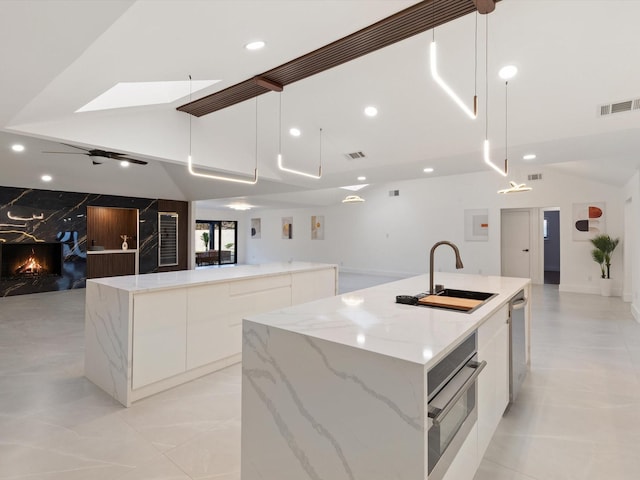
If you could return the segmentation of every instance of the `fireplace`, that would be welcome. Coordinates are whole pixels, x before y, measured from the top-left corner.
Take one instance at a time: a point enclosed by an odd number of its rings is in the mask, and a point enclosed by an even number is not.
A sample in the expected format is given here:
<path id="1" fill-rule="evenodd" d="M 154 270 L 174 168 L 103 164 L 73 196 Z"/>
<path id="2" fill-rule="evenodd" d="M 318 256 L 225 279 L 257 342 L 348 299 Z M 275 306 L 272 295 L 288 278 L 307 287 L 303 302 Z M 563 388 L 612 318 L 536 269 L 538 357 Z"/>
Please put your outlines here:
<path id="1" fill-rule="evenodd" d="M 4 243 L 0 245 L 0 279 L 12 279 L 29 277 L 50 276 L 60 276 L 62 272 L 62 243 Z"/>

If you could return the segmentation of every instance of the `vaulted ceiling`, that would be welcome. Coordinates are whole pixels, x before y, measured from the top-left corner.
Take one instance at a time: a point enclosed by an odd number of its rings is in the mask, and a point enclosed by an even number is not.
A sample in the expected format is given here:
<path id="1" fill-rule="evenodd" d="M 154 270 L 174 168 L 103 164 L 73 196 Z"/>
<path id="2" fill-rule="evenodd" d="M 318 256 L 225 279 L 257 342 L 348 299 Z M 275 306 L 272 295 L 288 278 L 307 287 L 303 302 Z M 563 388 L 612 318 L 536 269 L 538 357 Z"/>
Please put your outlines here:
<path id="1" fill-rule="evenodd" d="M 0 57 L 3 67 L 0 86 L 0 185 L 196 200 L 327 190 L 356 183 L 361 174 L 371 183 L 421 177 L 425 167 L 434 167 L 433 177 L 485 170 L 481 149 L 486 127 L 485 62 L 485 16 L 478 16 L 478 71 L 479 119 L 471 121 L 432 80 L 428 69 L 431 30 L 285 87 L 282 94 L 273 92 L 193 120 L 189 134 L 189 115 L 175 109 L 189 100 L 188 90 L 168 103 L 75 113 L 81 107 L 120 82 L 149 82 L 199 80 L 220 80 L 194 94 L 193 99 L 214 93 L 336 40 L 418 2 L 401 0 L 166 0 L 161 2 L 122 0 L 65 1 L 3 0 L 0 4 Z M 520 72 L 509 84 L 509 156 L 514 176 L 534 171 L 543 164 L 620 186 L 640 165 L 640 109 L 599 117 L 599 105 L 640 98 L 640 64 L 632 57 L 640 42 L 635 20 L 640 16 L 640 2 L 618 0 L 502 0 L 488 17 L 488 114 L 493 159 L 504 158 L 505 124 L 505 84 L 496 74 L 501 66 L 514 63 Z M 474 51 L 476 16 L 472 13 L 436 29 L 439 70 L 451 87 L 470 103 L 474 92 Z M 96 167 L 83 155 L 41 154 L 46 150 L 72 151 L 58 142 L 108 149 L 148 159 L 149 166 L 130 166 L 126 171 L 110 160 Z M 191 177 L 185 168 L 191 140 L 192 159 L 201 168 L 251 175 L 257 150 L 260 180 L 256 186 L 240 185 Z M 278 171 L 279 101 L 282 105 L 282 151 L 290 167 L 313 172 L 319 157 L 319 128 L 323 129 L 322 153 L 323 179 L 313 180 Z M 267 42 L 265 49 L 248 52 L 243 45 L 257 38 Z M 380 113 L 373 119 L 362 114 L 365 106 L 376 105 Z M 27 148 L 19 155 L 8 148 L 16 141 Z M 55 179 L 45 186 L 39 180 L 41 174 L 50 173 Z M 293 139 L 287 131 L 295 125 L 303 133 Z M 523 153 L 536 153 L 535 162 L 522 161 Z M 365 152 L 365 158 L 347 159 L 350 152 Z M 309 202 L 317 202 L 318 194 L 309 194 Z"/>

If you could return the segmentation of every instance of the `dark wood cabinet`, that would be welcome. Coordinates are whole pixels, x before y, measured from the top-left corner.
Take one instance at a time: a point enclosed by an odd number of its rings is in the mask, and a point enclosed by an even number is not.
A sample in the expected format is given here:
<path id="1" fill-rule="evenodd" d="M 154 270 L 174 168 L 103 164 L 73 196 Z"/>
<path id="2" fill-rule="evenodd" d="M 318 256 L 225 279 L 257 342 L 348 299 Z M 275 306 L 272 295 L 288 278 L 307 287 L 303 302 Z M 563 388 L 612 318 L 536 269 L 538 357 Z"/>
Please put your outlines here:
<path id="1" fill-rule="evenodd" d="M 87 259 L 87 278 L 94 278 L 109 277 L 127 275 L 132 275 L 136 273 L 137 252 L 133 251 L 129 251 L 125 253 L 98 253 L 88 254 Z"/>

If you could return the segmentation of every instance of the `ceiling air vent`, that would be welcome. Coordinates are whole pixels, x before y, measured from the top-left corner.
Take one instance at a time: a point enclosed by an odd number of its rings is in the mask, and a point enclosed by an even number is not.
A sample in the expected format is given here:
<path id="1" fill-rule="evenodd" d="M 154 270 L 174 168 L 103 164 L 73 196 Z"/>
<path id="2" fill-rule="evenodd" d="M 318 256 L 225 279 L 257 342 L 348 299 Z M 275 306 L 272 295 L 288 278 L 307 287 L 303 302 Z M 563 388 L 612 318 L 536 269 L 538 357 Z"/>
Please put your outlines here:
<path id="1" fill-rule="evenodd" d="M 391 197 L 395 197 L 399 196 L 399 190 L 390 190 L 389 192 L 389 196 Z"/>
<path id="2" fill-rule="evenodd" d="M 541 180 L 542 178 L 542 173 L 538 173 L 534 174 L 529 174 L 528 176 L 528 180 L 530 181 Z"/>
<path id="3" fill-rule="evenodd" d="M 598 106 L 599 116 L 606 116 L 618 113 L 628 112 L 634 110 L 640 110 L 640 98 L 636 99 L 627 100 Z"/>
<path id="4" fill-rule="evenodd" d="M 345 154 L 345 157 L 350 160 L 362 158 L 365 158 L 365 154 L 361 151 L 356 151 L 358 152 L 354 152 Z"/>

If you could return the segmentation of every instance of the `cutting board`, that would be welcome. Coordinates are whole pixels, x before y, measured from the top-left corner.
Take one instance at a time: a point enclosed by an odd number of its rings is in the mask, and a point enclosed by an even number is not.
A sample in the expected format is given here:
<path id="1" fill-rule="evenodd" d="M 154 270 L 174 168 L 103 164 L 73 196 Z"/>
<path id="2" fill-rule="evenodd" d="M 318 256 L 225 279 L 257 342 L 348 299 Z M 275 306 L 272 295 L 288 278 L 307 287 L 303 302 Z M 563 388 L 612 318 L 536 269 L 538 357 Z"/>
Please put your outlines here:
<path id="1" fill-rule="evenodd" d="M 419 304 L 433 306 L 445 307 L 463 311 L 467 311 L 472 309 L 483 302 L 480 300 L 468 299 L 444 296 L 440 295 L 429 295 L 418 300 Z"/>

